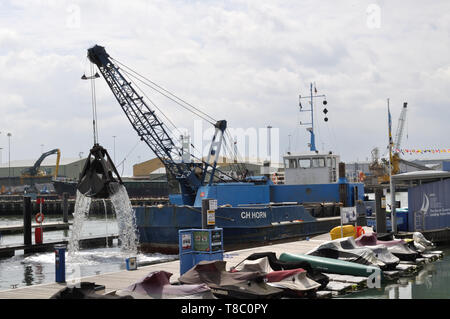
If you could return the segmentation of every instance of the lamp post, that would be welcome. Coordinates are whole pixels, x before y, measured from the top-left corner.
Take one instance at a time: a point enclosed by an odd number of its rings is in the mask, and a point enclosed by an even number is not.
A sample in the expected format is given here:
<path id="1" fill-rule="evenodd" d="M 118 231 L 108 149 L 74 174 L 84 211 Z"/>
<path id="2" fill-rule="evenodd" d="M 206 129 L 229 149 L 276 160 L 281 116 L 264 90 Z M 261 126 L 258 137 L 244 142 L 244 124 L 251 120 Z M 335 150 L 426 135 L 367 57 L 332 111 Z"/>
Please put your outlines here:
<path id="1" fill-rule="evenodd" d="M 10 182 L 11 173 L 10 170 L 10 139 L 12 135 L 11 133 L 7 133 L 8 139 L 8 180 L 9 184 L 12 184 Z M 10 186 L 12 185 L 8 185 Z"/>

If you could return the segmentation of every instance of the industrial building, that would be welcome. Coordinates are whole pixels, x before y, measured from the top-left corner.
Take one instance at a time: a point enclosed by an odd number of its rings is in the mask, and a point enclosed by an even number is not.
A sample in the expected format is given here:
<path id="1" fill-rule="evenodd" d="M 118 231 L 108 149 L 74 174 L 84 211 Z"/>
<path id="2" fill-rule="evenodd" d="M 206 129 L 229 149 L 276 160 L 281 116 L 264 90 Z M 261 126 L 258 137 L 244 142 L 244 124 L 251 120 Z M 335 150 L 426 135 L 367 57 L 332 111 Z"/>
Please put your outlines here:
<path id="1" fill-rule="evenodd" d="M 24 176 L 24 171 L 32 167 L 36 162 L 36 160 L 18 160 L 0 164 L 0 186 L 16 186 L 26 184 L 30 184 L 30 177 Z M 78 180 L 80 174 L 84 166 L 86 158 L 61 158 L 59 162 L 58 173 L 58 177 L 63 177 L 69 179 Z M 54 176 L 57 167 L 57 163 L 54 157 L 49 157 L 43 160 L 39 168 L 40 172 L 39 176 L 33 178 L 35 183 L 43 183 L 50 182 Z"/>
<path id="2" fill-rule="evenodd" d="M 133 165 L 133 178 L 149 178 L 152 180 L 166 180 L 166 174 L 164 166 L 162 162 L 157 158 L 153 158 L 153 159 L 146 161 Z M 254 175 L 268 174 L 279 171 L 279 169 L 271 167 L 270 168 L 266 166 L 266 163 L 259 163 L 255 160 L 251 162 L 243 163 L 244 167 L 249 171 L 250 175 L 256 176 Z M 217 164 L 218 168 L 225 173 L 230 172 L 233 168 L 233 164 L 237 164 L 233 161 L 225 157 L 220 157 Z"/>

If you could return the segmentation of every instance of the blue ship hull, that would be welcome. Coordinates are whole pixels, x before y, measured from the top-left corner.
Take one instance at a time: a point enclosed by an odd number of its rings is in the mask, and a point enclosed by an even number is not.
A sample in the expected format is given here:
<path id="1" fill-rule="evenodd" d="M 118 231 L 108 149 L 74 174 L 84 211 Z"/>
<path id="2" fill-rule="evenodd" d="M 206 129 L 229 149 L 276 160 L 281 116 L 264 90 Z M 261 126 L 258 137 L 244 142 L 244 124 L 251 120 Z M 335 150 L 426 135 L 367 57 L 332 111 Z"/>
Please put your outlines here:
<path id="1" fill-rule="evenodd" d="M 216 226 L 223 229 L 224 243 L 224 249 L 230 250 L 250 247 L 277 241 L 323 233 L 327 232 L 340 223 L 340 217 L 316 219 L 301 205 L 289 205 L 287 206 L 254 206 L 218 208 L 216 212 Z M 201 228 L 201 209 L 197 207 L 171 205 L 160 208 L 153 206 L 136 208 L 136 221 L 138 226 L 140 249 L 145 252 L 178 253 L 178 233 L 179 229 Z"/>
<path id="2" fill-rule="evenodd" d="M 292 185 L 283 185 L 243 183 L 228 183 L 201 187 L 198 192 L 197 197 L 193 206 L 184 205 L 182 196 L 172 195 L 170 199 L 171 204 L 164 206 L 136 207 L 135 211 L 141 251 L 148 252 L 178 253 L 178 230 L 183 229 L 201 228 L 201 204 L 203 198 L 217 199 L 218 205 L 216 212 L 216 226 L 223 229 L 224 241 L 224 249 L 229 250 L 243 248 L 293 238 L 303 237 L 327 232 L 334 227 L 340 224 L 340 218 L 316 218 L 300 203 L 338 203 L 344 186 L 348 207 L 357 205 L 354 199 L 363 199 L 363 184 L 352 184 Z"/>

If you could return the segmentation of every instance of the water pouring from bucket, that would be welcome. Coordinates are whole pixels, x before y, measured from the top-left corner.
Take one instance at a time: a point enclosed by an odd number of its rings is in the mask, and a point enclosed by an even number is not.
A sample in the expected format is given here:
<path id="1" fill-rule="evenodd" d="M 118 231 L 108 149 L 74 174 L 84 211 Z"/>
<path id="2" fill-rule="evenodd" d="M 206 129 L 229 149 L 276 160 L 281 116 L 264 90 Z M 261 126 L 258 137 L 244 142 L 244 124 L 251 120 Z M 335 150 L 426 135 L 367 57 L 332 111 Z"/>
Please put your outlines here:
<path id="1" fill-rule="evenodd" d="M 90 204 L 92 200 L 103 200 L 110 199 L 116 215 L 119 228 L 119 240 L 122 251 L 126 253 L 137 253 L 137 232 L 135 218 L 133 209 L 125 187 L 117 170 L 106 149 L 95 143 L 88 156 L 77 186 L 77 197 L 74 214 L 74 224 L 72 236 L 74 244 L 70 245 L 75 253 L 79 248 L 77 244 L 80 236 L 82 224 L 88 213 Z"/>

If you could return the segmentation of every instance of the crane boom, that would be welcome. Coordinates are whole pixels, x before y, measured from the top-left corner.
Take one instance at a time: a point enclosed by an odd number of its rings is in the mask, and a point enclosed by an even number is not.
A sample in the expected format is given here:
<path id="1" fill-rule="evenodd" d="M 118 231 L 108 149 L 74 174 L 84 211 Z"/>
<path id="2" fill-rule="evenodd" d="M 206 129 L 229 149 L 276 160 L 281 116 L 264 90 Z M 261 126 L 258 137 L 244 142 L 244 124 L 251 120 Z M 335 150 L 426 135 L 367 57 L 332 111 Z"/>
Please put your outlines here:
<path id="1" fill-rule="evenodd" d="M 398 124 L 393 146 L 394 150 L 396 149 L 400 149 L 402 137 L 403 135 L 404 125 L 406 120 L 407 106 L 407 102 L 404 102 L 403 107 L 401 113 L 399 117 Z"/>
<path id="2" fill-rule="evenodd" d="M 97 66 L 129 121 L 137 133 L 141 140 L 145 142 L 165 166 L 168 173 L 179 181 L 184 204 L 190 204 L 194 202 L 198 188 L 203 185 L 205 178 L 205 172 L 210 165 L 215 170 L 216 161 L 213 165 L 206 164 L 201 174 L 197 174 L 192 163 L 187 163 L 178 160 L 182 158 L 182 151 L 177 147 L 167 131 L 164 124 L 147 104 L 121 72 L 119 66 L 114 63 L 106 51 L 104 47 L 96 45 L 88 50 L 88 59 Z M 223 132 L 226 128 L 226 121 L 220 121 L 215 124 L 216 129 L 222 132 L 221 139 L 223 136 Z"/>

